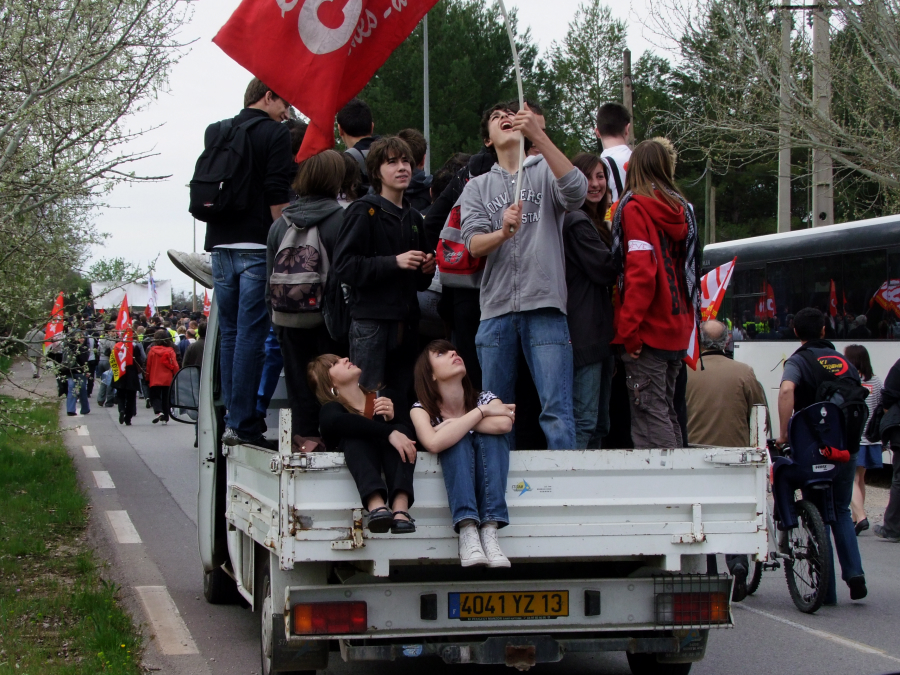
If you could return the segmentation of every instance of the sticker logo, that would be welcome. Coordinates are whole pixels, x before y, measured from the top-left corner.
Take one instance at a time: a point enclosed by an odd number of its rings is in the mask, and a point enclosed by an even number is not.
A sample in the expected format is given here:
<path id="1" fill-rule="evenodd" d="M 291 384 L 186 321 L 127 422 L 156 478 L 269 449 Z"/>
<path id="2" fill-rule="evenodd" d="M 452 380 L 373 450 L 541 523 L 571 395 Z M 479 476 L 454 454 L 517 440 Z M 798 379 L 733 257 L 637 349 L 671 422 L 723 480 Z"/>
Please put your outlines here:
<path id="1" fill-rule="evenodd" d="M 837 377 L 849 372 L 849 364 L 843 357 L 836 355 L 827 355 L 818 357 L 817 360 L 822 367 L 831 374 Z"/>
<path id="2" fill-rule="evenodd" d="M 532 491 L 532 489 L 528 483 L 524 479 L 518 483 L 512 486 L 512 491 L 519 492 L 519 496 L 522 496 L 524 493 Z"/>
<path id="3" fill-rule="evenodd" d="M 370 217 L 375 215 L 375 211 L 374 208 L 370 208 L 368 212 L 368 214 Z"/>
<path id="4" fill-rule="evenodd" d="M 818 473 L 827 472 L 835 468 L 835 464 L 817 464 L 812 467 L 813 472 Z"/>

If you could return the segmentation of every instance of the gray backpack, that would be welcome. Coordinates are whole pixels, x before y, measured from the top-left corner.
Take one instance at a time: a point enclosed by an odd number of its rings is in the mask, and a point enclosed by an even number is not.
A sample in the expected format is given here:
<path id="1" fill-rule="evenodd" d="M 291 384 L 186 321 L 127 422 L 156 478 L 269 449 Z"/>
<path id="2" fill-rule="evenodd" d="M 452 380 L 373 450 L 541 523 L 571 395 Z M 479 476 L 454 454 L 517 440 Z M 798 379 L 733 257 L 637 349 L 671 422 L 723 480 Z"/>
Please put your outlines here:
<path id="1" fill-rule="evenodd" d="M 328 257 L 316 226 L 307 227 L 295 224 L 283 215 L 288 227 L 275 256 L 272 274 L 269 280 L 273 324 L 284 327 L 297 328 L 316 328 L 324 322 L 322 311 L 325 287 L 330 266 Z"/>

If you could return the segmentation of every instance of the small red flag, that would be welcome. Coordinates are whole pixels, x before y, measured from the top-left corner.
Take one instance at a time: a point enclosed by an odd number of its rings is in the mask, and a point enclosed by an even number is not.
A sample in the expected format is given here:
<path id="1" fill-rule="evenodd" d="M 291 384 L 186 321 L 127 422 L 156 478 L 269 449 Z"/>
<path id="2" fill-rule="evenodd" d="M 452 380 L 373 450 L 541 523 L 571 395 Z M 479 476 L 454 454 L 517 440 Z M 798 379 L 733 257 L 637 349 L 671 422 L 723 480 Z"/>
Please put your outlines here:
<path id="1" fill-rule="evenodd" d="M 120 308 L 116 323 L 116 330 L 121 338 L 115 345 L 110 357 L 110 363 L 114 378 L 117 382 L 126 371 L 128 366 L 133 364 L 133 331 L 130 319 L 129 307 L 126 295 Z"/>
<path id="2" fill-rule="evenodd" d="M 274 0 L 244 0 L 212 41 L 227 54 L 309 118 L 311 122 L 296 160 L 300 161 L 334 146 L 334 119 L 337 111 L 358 94 L 392 53 L 409 35 L 438 0 Z"/>
<path id="3" fill-rule="evenodd" d="M 208 290 L 204 290 L 203 311 L 204 316 L 209 317 L 210 311 L 210 305 L 211 307 L 210 299 L 208 294 Z"/>
<path id="4" fill-rule="evenodd" d="M 838 314 L 837 301 L 836 290 L 836 286 L 834 280 L 830 280 L 830 285 L 829 310 L 830 317 L 836 317 Z"/>
<path id="5" fill-rule="evenodd" d="M 63 292 L 60 292 L 54 303 L 51 313 L 51 317 L 45 328 L 44 345 L 45 352 L 49 346 L 54 337 L 63 331 L 64 323 L 63 317 L 64 313 L 64 307 Z"/>

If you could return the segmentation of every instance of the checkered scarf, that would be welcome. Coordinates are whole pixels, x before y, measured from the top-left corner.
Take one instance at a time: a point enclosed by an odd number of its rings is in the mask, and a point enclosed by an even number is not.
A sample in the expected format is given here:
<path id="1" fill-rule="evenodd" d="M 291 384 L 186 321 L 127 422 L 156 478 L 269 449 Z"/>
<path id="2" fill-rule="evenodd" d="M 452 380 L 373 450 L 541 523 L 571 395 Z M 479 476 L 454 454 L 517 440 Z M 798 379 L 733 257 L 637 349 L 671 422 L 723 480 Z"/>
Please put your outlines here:
<path id="1" fill-rule="evenodd" d="M 695 308 L 695 322 L 701 314 L 700 293 L 700 265 L 697 257 L 698 239 L 698 229 L 696 219 L 693 210 L 684 198 L 676 192 L 666 189 L 667 194 L 676 199 L 682 205 L 688 227 L 688 231 L 686 240 L 685 277 L 690 304 Z M 613 216 L 612 227 L 612 251 L 614 264 L 617 271 L 619 295 L 621 299 L 624 288 L 624 268 L 625 256 L 622 217 L 625 205 L 634 197 L 633 191 L 628 191 L 620 200 Z"/>

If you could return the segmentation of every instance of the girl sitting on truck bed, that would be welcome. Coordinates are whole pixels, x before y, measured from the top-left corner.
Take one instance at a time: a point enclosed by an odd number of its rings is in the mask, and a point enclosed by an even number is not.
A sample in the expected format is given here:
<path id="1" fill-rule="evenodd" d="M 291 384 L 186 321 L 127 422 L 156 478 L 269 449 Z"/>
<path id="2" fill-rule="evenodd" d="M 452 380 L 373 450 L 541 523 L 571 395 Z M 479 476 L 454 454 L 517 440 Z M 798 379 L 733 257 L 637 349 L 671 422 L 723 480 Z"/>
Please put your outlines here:
<path id="1" fill-rule="evenodd" d="M 491 568 L 510 567 L 510 562 L 499 547 L 497 530 L 509 524 L 505 493 L 510 451 L 507 433 L 511 431 L 515 416 L 515 405 L 505 404 L 489 391 L 476 392 L 467 375 L 465 364 L 453 345 L 445 340 L 437 340 L 430 343 L 419 357 L 415 367 L 415 388 L 418 399 L 410 413 L 419 441 L 429 452 L 439 454 L 454 526 L 459 534 L 459 556 L 463 567 L 486 565 Z"/>
<path id="2" fill-rule="evenodd" d="M 413 477 L 417 454 L 412 432 L 397 419 L 393 400 L 397 397 L 388 391 L 374 392 L 360 386 L 359 381 L 362 370 L 348 359 L 325 353 L 309 363 L 307 371 L 308 381 L 322 407 L 320 415 L 320 431 L 327 447 L 337 447 L 345 456 L 347 466 L 356 483 L 364 507 L 369 510 L 368 527 L 371 533 L 405 534 L 415 532 L 415 524 L 408 511 L 414 500 Z"/>

